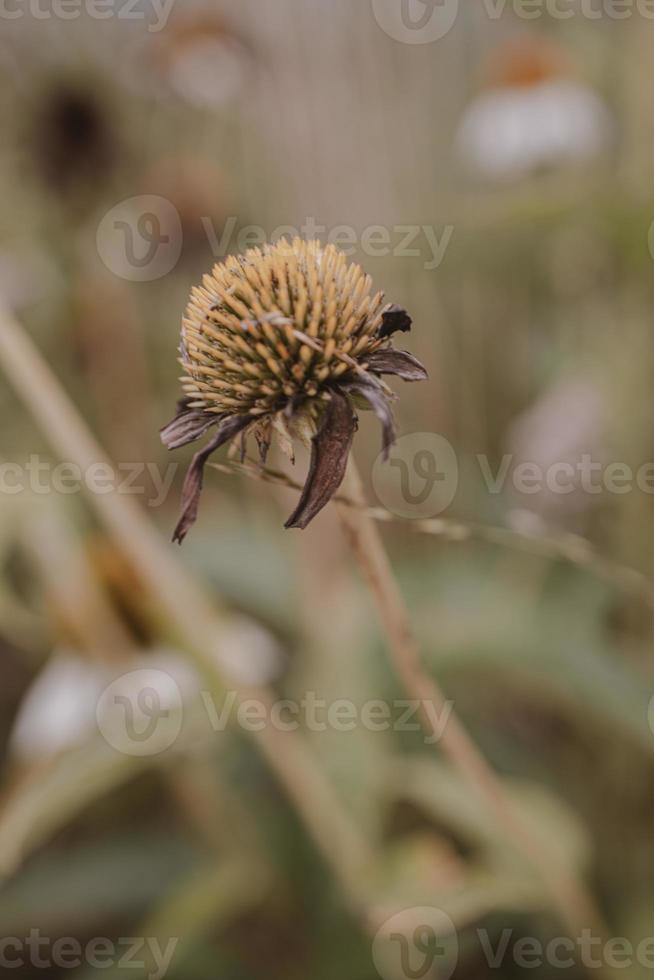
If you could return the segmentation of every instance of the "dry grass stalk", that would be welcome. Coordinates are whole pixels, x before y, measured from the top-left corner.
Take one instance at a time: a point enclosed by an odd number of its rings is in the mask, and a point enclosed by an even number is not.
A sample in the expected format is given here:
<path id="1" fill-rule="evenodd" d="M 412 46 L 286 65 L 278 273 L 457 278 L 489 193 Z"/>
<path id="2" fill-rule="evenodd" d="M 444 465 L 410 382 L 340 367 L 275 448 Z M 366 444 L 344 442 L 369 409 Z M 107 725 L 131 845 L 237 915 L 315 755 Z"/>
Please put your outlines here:
<path id="1" fill-rule="evenodd" d="M 564 868 L 556 865 L 514 810 L 498 778 L 468 734 L 455 712 L 451 712 L 441 734 L 434 724 L 434 714 L 424 710 L 425 703 L 431 703 L 436 709 L 436 717 L 442 717 L 447 708 L 446 698 L 437 683 L 422 665 L 419 648 L 412 627 L 409 613 L 401 594 L 376 525 L 366 511 L 362 484 L 354 463 L 351 459 L 343 488 L 344 495 L 359 506 L 353 507 L 336 500 L 335 505 L 350 546 L 373 596 L 384 631 L 393 666 L 407 694 L 421 705 L 421 720 L 427 734 L 436 741 L 451 763 L 463 776 L 470 788 L 543 881 L 565 926 L 573 937 L 580 936 L 581 930 L 591 928 L 596 935 L 604 935 L 606 930 L 594 901 L 581 883 Z"/>
<path id="2" fill-rule="evenodd" d="M 226 682 L 243 699 L 256 698 L 269 712 L 274 698 L 267 689 L 239 687 L 223 677 L 219 669 L 221 631 L 225 624 L 197 581 L 174 559 L 168 547 L 131 497 L 114 491 L 89 496 L 90 503 L 137 572 L 159 608 L 162 619 L 197 662 L 215 696 L 223 696 Z M 360 871 L 371 859 L 368 846 L 322 772 L 301 736 L 296 733 L 281 733 L 266 725 L 260 732 L 252 733 L 258 747 L 284 788 L 305 827 L 352 905 L 359 909 L 363 902 Z M 0 366 L 59 458 L 76 463 L 84 473 L 93 465 L 110 463 L 81 416 L 21 325 L 6 312 L 0 312 Z"/>

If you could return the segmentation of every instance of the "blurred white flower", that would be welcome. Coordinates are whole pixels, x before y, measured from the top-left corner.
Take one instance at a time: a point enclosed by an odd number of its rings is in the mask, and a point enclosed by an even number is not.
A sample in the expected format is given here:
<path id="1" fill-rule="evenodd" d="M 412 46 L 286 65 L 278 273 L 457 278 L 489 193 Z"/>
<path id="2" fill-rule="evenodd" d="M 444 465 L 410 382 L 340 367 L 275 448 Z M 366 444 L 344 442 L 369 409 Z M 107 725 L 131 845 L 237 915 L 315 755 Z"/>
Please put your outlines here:
<path id="1" fill-rule="evenodd" d="M 521 531 L 535 532 L 539 525 L 536 519 L 558 522 L 564 517 L 586 511 L 596 500 L 596 496 L 584 492 L 581 463 L 584 457 L 589 457 L 596 463 L 603 462 L 607 453 L 603 445 L 605 417 L 603 394 L 596 384 L 580 376 L 555 382 L 528 410 L 515 420 L 508 431 L 507 446 L 514 468 L 523 463 L 533 464 L 545 476 L 537 492 L 522 493 L 516 490 L 511 517 L 512 526 Z M 562 490 L 558 479 L 553 479 L 556 469 L 563 466 L 567 468 Z"/>
<path id="2" fill-rule="evenodd" d="M 203 678 L 194 665 L 174 650 L 161 647 L 117 664 L 99 664 L 67 650 L 55 652 L 31 685 L 21 703 L 10 737 L 10 752 L 15 762 L 29 765 L 72 749 L 101 734 L 113 744 L 111 736 L 116 731 L 125 744 L 125 705 L 129 703 L 145 713 L 151 708 L 162 714 L 180 712 L 183 705 L 191 703 L 203 689 Z M 254 686 L 267 683 L 281 673 L 285 662 L 281 649 L 265 630 L 244 617 L 235 617 L 221 633 L 219 645 L 214 654 L 217 666 L 238 685 Z"/>
<path id="3" fill-rule="evenodd" d="M 571 77 L 567 64 L 557 49 L 533 40 L 523 41 L 501 50 L 488 88 L 471 102 L 461 119 L 456 137 L 457 154 L 470 174 L 492 180 L 513 180 L 539 170 L 591 159 L 610 145 L 614 129 L 613 118 L 608 108 L 590 86 Z"/>
<path id="4" fill-rule="evenodd" d="M 111 667 L 95 663 L 68 651 L 55 653 L 36 678 L 22 701 L 10 738 L 10 752 L 18 763 L 33 763 L 79 746 L 99 733 L 98 722 L 109 723 L 106 691 L 119 692 L 128 700 L 136 702 L 142 689 L 152 693 L 163 710 L 176 705 L 178 699 L 188 701 L 201 690 L 201 679 L 194 667 L 175 651 L 160 649 L 152 655 L 144 655 Z M 102 718 L 98 718 L 99 705 L 102 709 Z"/>
<path id="5" fill-rule="evenodd" d="M 249 53 L 243 42 L 218 18 L 209 14 L 174 21 L 169 28 L 153 41 L 154 55 L 161 75 L 174 93 L 189 103 L 198 107 L 213 108 L 229 103 L 237 97 L 244 87 L 251 68 Z"/>
<path id="6" fill-rule="evenodd" d="M 195 104 L 210 106 L 230 101 L 237 96 L 245 80 L 245 64 L 242 48 L 235 43 L 216 39 L 197 40 L 193 45 L 179 51 L 170 64 L 169 79 L 172 86 L 180 96 Z"/>
<path id="7" fill-rule="evenodd" d="M 51 756 L 80 744 L 91 736 L 95 727 L 95 710 L 98 699 L 111 675 L 106 668 L 88 661 L 73 653 L 63 652 L 55 654 L 41 671 L 30 687 L 22 702 L 11 734 L 10 752 L 18 762 L 36 762 L 44 756 Z"/>
<path id="8" fill-rule="evenodd" d="M 229 678 L 239 684 L 256 686 L 270 683 L 280 676 L 285 665 L 285 656 L 280 646 L 272 636 L 255 622 L 244 617 L 234 616 L 221 632 L 219 646 L 215 652 L 216 662 Z"/>

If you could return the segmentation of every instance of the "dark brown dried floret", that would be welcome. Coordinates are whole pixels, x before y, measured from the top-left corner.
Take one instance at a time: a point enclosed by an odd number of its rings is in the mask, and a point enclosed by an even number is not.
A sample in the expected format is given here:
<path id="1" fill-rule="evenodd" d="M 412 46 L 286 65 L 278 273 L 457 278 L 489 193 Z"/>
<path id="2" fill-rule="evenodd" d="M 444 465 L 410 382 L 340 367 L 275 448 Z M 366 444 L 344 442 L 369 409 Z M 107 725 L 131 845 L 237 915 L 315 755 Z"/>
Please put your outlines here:
<path id="1" fill-rule="evenodd" d="M 382 317 L 382 324 L 379 329 L 378 334 L 379 338 L 382 339 L 389 337 L 396 332 L 408 332 L 411 330 L 412 320 L 405 309 L 395 304 L 386 309 Z"/>

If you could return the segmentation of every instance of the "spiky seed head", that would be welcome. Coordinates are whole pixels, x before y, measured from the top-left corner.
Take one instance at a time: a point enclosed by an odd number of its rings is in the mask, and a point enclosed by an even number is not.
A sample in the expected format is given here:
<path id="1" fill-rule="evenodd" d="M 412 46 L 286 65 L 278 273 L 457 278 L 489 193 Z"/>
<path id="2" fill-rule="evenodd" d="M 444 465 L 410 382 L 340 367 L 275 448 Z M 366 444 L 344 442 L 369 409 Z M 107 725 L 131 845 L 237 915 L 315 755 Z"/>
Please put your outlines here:
<path id="1" fill-rule="evenodd" d="M 385 305 L 382 292 L 371 297 L 371 279 L 334 246 L 323 247 L 318 241 L 284 240 L 260 249 L 253 249 L 216 267 L 192 293 L 183 323 L 180 349 L 185 393 L 174 418 L 160 431 L 163 443 L 173 450 L 194 442 L 212 430 L 212 438 L 204 448 L 194 454 L 183 485 L 181 514 L 173 538 L 181 543 L 197 516 L 205 464 L 213 452 L 237 437 L 245 454 L 249 433 L 255 436 L 264 463 L 273 431 L 281 435 L 280 445 L 292 454 L 292 436 L 311 437 L 311 458 L 308 476 L 298 504 L 284 526 L 304 528 L 329 501 L 342 482 L 357 422 L 355 407 L 370 407 L 381 421 L 383 451 L 387 455 L 394 438 L 391 390 L 381 378 L 391 374 L 408 381 L 426 380 L 427 372 L 410 352 L 393 349 L 392 334 L 410 330 L 412 319 L 401 306 Z"/>
<path id="2" fill-rule="evenodd" d="M 254 249 L 215 266 L 192 291 L 182 326 L 181 361 L 185 373 L 181 381 L 192 406 L 210 413 L 261 415 L 274 413 L 290 402 L 328 396 L 324 390 L 344 375 L 366 367 L 366 358 L 384 343 L 379 334 L 385 309 L 383 292 L 371 295 L 372 282 L 357 263 L 351 263 L 334 245 L 322 246 L 318 241 L 284 240 Z"/>

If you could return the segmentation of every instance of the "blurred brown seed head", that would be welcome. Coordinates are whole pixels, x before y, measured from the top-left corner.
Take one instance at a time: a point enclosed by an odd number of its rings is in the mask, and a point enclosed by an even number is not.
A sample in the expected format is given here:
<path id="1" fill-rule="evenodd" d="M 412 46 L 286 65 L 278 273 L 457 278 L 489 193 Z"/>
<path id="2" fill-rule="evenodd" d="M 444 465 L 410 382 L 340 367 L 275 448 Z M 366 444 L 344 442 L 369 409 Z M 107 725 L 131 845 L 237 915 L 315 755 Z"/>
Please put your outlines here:
<path id="1" fill-rule="evenodd" d="M 35 121 L 32 145 L 35 165 L 46 182 L 57 192 L 70 192 L 80 181 L 89 182 L 107 174 L 115 162 L 115 142 L 112 121 L 106 105 L 91 89 L 87 90 L 76 84 L 62 83 L 53 87 L 38 109 Z"/>

